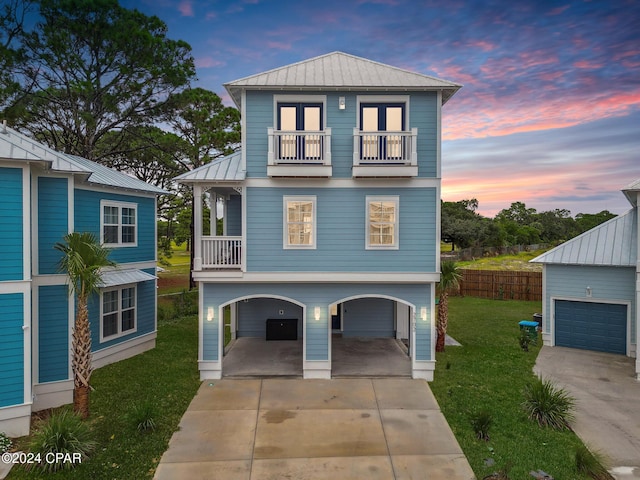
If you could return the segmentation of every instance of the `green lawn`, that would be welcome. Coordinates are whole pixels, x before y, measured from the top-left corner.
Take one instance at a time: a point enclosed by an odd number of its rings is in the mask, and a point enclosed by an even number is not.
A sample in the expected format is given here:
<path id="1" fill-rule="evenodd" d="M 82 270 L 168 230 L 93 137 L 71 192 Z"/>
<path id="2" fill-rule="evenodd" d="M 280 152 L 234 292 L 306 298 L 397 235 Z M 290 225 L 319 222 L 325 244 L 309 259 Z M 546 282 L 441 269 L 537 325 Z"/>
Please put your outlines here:
<path id="1" fill-rule="evenodd" d="M 457 262 L 458 267 L 463 268 L 479 270 L 501 270 L 524 271 L 542 271 L 542 264 L 534 263 L 529 263 L 529 261 L 545 252 L 547 250 L 536 250 L 538 251 L 520 252 L 516 254 L 508 255 L 503 255 L 492 257 L 486 257 L 474 259 L 475 260 Z"/>
<path id="2" fill-rule="evenodd" d="M 442 410 L 479 479 L 511 463 L 510 479 L 530 478 L 529 471 L 541 469 L 560 479 L 583 479 L 574 468 L 574 451 L 581 441 L 572 433 L 543 429 L 527 420 L 520 406 L 524 385 L 534 377 L 532 371 L 539 345 L 524 353 L 518 345 L 518 320 L 531 318 L 533 313 L 540 311 L 540 302 L 500 301 L 452 297 L 450 301 L 450 334 L 462 343 L 462 347 L 447 346 L 446 352 L 437 355 L 435 379 L 431 386 Z M 46 476 L 17 467 L 12 470 L 9 480 L 45 478 L 100 480 L 152 478 L 156 467 L 180 419 L 199 386 L 197 366 L 197 316 L 189 316 L 160 322 L 156 349 L 133 358 L 95 370 L 92 380 L 95 390 L 92 394 L 90 424 L 100 445 L 92 457 L 74 470 Z M 162 414 L 156 418 L 157 430 L 146 434 L 138 433 L 133 425 L 127 422 L 126 414 L 134 404 L 145 401 L 154 402 Z M 485 408 L 493 414 L 494 423 L 489 432 L 490 442 L 476 440 L 470 421 L 471 414 Z M 27 451 L 26 440 L 22 439 L 17 445 Z M 488 458 L 496 463 L 491 466 L 484 466 Z"/>
<path id="3" fill-rule="evenodd" d="M 450 302 L 450 320 L 448 333 L 461 343 L 461 347 L 447 346 L 445 353 L 438 353 L 435 380 L 430 384 L 441 408 L 478 478 L 483 477 L 510 465 L 509 475 L 511 479 L 531 478 L 529 472 L 541 469 L 558 479 L 584 479 L 575 469 L 574 451 L 581 442 L 572 432 L 560 432 L 541 428 L 528 420 L 521 409 L 522 393 L 525 384 L 534 378 L 532 371 L 541 341 L 525 353 L 518 344 L 519 329 L 518 322 L 523 319 L 531 319 L 533 313 L 540 312 L 540 302 L 501 301 L 473 298 L 451 297 Z M 489 431 L 490 441 L 477 440 L 471 425 L 471 415 L 481 410 L 487 410 L 493 414 L 493 424 Z M 492 461 L 496 464 L 487 466 Z"/>
<path id="4" fill-rule="evenodd" d="M 59 472 L 54 475 L 43 475 L 36 471 L 27 472 L 20 467 L 14 467 L 8 479 L 34 479 L 39 478 L 100 480 L 153 478 L 156 467 L 169 441 L 188 405 L 194 396 L 200 384 L 197 363 L 198 328 L 196 316 L 192 315 L 159 325 L 157 347 L 153 350 L 124 361 L 98 369 L 92 374 L 92 384 L 95 390 L 91 395 L 91 416 L 89 421 L 99 445 L 92 457 L 73 470 Z M 149 433 L 139 433 L 134 425 L 126 421 L 126 414 L 135 403 L 151 401 L 161 413 L 156 419 L 157 429 Z M 22 438 L 22 448 L 27 451 Z"/>

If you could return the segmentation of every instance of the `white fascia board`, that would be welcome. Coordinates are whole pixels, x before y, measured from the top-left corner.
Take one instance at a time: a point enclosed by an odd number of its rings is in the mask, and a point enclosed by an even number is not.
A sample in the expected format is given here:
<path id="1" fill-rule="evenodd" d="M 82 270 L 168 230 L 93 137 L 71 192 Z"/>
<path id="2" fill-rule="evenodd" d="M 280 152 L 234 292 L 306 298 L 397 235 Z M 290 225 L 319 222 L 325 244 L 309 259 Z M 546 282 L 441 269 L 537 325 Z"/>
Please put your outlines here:
<path id="1" fill-rule="evenodd" d="M 243 272 L 232 272 L 210 271 L 194 271 L 194 280 L 201 282 L 216 283 L 220 282 L 229 283 L 286 283 L 295 282 L 318 283 L 387 283 L 410 284 L 428 284 L 440 281 L 440 274 L 433 272 L 418 273 L 414 272 Z"/>

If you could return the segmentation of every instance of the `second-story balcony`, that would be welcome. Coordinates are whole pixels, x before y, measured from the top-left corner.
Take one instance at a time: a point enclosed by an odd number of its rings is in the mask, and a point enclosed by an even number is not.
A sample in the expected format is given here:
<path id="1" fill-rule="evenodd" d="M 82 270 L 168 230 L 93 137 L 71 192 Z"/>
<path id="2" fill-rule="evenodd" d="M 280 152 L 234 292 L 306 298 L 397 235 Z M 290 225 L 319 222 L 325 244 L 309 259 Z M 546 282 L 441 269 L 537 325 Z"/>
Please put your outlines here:
<path id="1" fill-rule="evenodd" d="M 418 175 L 417 154 L 417 128 L 407 131 L 364 131 L 354 128 L 353 139 L 354 145 L 353 152 L 353 177 L 413 177 Z"/>
<path id="2" fill-rule="evenodd" d="M 332 172 L 331 161 L 331 128 L 320 131 L 292 131 L 276 130 L 268 128 L 268 153 L 267 174 L 272 177 L 330 177 Z"/>
<path id="3" fill-rule="evenodd" d="M 203 236 L 201 241 L 202 249 L 202 269 L 206 270 L 209 269 L 223 269 L 240 270 L 242 265 L 242 242 L 241 237 L 221 236 Z"/>

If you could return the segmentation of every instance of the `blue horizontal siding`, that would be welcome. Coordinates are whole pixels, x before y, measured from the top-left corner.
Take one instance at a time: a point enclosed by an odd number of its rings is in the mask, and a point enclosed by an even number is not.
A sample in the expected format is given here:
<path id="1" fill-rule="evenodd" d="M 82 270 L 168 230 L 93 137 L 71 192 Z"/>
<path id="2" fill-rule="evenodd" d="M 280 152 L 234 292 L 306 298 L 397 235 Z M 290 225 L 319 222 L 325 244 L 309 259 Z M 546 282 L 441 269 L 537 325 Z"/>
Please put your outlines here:
<path id="1" fill-rule="evenodd" d="M 22 328 L 24 316 L 24 298 L 22 293 L 13 293 L 9 294 L 0 294 L 0 310 L 1 314 L 0 323 L 1 332 L 0 339 L 0 408 L 24 403 L 24 376 L 25 372 L 24 357 L 24 332 Z"/>
<path id="2" fill-rule="evenodd" d="M 332 284 L 287 283 L 283 284 L 204 284 L 203 289 L 203 360 L 218 360 L 219 356 L 217 340 L 218 334 L 217 312 L 219 306 L 227 303 L 231 300 L 254 295 L 277 295 L 305 305 L 307 317 L 302 327 L 306 334 L 306 360 L 328 360 L 329 356 L 329 313 L 328 309 L 330 304 L 342 302 L 352 296 L 365 295 L 373 297 L 386 295 L 414 305 L 418 308 L 429 306 L 431 295 L 431 285 L 427 284 Z M 420 360 L 431 360 L 431 322 L 417 322 L 416 341 L 416 358 Z M 206 321 L 206 312 L 210 306 L 217 314 L 212 322 Z M 321 318 L 315 321 L 314 312 L 316 306 L 321 308 Z M 385 302 L 375 299 L 362 300 L 364 305 L 368 300 L 375 304 Z M 393 323 L 393 310 L 390 310 L 391 326 Z M 435 318 L 432 314 L 428 318 Z M 249 303 L 255 302 L 252 298 Z M 295 308 L 294 304 L 289 308 Z"/>
<path id="3" fill-rule="evenodd" d="M 293 318 L 298 319 L 298 338 L 302 338 L 302 328 L 303 320 L 301 307 L 290 302 L 277 299 L 252 299 L 246 302 L 242 302 L 238 304 L 238 320 L 237 331 L 238 337 L 256 337 L 265 338 L 266 330 L 266 320 L 270 318 Z"/>
<path id="4" fill-rule="evenodd" d="M 372 92 L 311 91 L 302 93 L 306 95 L 326 95 L 326 127 L 331 127 L 332 178 L 348 178 L 352 177 L 353 155 L 353 129 L 357 127 L 357 98 L 360 94 L 362 101 L 366 101 L 366 96 Z M 274 126 L 274 95 L 292 94 L 295 99 L 295 92 L 269 91 L 248 91 L 245 99 L 247 176 L 265 178 L 266 174 L 268 143 L 267 129 Z M 406 129 L 418 128 L 417 146 L 419 177 L 435 177 L 437 170 L 437 148 L 438 144 L 437 127 L 438 118 L 437 107 L 437 94 L 433 92 L 401 92 L 401 96 L 409 96 L 409 122 Z M 338 107 L 338 97 L 345 97 L 346 108 L 341 111 Z M 393 93 L 385 91 L 384 96 L 393 97 Z"/>
<path id="5" fill-rule="evenodd" d="M 39 344 L 38 348 L 39 368 L 39 383 L 65 380 L 70 378 L 69 361 L 70 346 L 69 341 L 69 313 L 68 290 L 66 285 L 55 285 L 39 287 L 39 298 L 38 302 L 39 308 L 38 333 Z"/>
<path id="6" fill-rule="evenodd" d="M 346 302 L 343 307 L 343 336 L 348 337 L 395 337 L 394 321 L 395 307 L 395 302 L 387 299 L 371 298 L 365 299 L 357 299 Z"/>
<path id="7" fill-rule="evenodd" d="M 436 212 L 437 205 L 436 190 L 432 188 L 407 188 L 401 189 L 363 188 L 247 188 L 245 198 L 247 205 L 247 271 L 280 271 L 391 272 L 434 272 L 436 259 Z M 400 200 L 399 235 L 399 250 L 366 250 L 365 244 L 366 226 L 366 199 L 367 195 L 398 195 Z M 315 195 L 317 212 L 317 249 L 283 249 L 283 199 L 284 195 Z"/>
<path id="8" fill-rule="evenodd" d="M 22 182 L 23 170 L 19 168 L 4 168 L 0 169 L 0 192 L 2 192 L 2 201 L 0 205 L 0 241 L 2 248 L 2 255 L 0 255 L 0 281 L 22 280 L 24 275 L 23 270 L 24 243 L 23 220 L 23 186 Z"/>
<path id="9" fill-rule="evenodd" d="M 92 350 L 95 351 L 122 343 L 135 338 L 155 331 L 156 322 L 156 286 L 157 282 L 153 280 L 142 282 L 136 284 L 136 315 L 137 329 L 135 332 L 110 340 L 100 342 L 100 296 L 96 294 L 92 295 L 89 304 L 89 314 L 91 326 L 92 346 Z M 155 269 L 144 269 L 145 273 L 155 274 Z"/>
<path id="10" fill-rule="evenodd" d="M 142 197 L 131 195 L 123 195 L 98 191 L 75 189 L 75 232 L 92 232 L 100 239 L 100 225 L 101 219 L 100 204 L 101 200 L 107 200 L 137 204 L 138 225 L 137 239 L 137 247 L 113 247 L 109 258 L 119 263 L 150 261 L 155 260 L 155 241 L 155 227 L 156 215 L 154 198 Z"/>
<path id="11" fill-rule="evenodd" d="M 242 197 L 238 195 L 232 195 L 227 203 L 227 208 L 226 212 L 227 218 L 226 222 L 227 230 L 226 234 L 230 236 L 242 236 Z"/>
<path id="12" fill-rule="evenodd" d="M 39 274 L 51 274 L 58 273 L 58 263 L 62 254 L 54 248 L 55 243 L 62 241 L 64 236 L 68 233 L 68 180 L 63 178 L 38 177 L 38 236 Z"/>

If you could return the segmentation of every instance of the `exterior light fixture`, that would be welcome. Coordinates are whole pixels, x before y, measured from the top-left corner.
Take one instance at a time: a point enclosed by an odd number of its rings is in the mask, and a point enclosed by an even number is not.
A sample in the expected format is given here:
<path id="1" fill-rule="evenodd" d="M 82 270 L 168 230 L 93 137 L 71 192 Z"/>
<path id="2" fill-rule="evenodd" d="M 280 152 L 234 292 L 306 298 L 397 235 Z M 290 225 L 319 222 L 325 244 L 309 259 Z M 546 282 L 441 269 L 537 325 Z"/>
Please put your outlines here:
<path id="1" fill-rule="evenodd" d="M 586 297 L 592 297 L 592 288 L 589 286 L 587 286 L 586 289 Z"/>
<path id="2" fill-rule="evenodd" d="M 346 102 L 345 97 L 339 97 L 339 109 L 341 110 L 345 110 L 346 106 Z"/>
<path id="3" fill-rule="evenodd" d="M 423 321 L 427 321 L 427 308 L 425 307 L 421 307 L 420 312 L 420 317 Z"/>
<path id="4" fill-rule="evenodd" d="M 316 321 L 318 321 L 320 320 L 320 316 L 321 310 L 320 312 L 320 307 L 316 306 L 314 309 L 314 317 Z"/>
<path id="5" fill-rule="evenodd" d="M 207 312 L 207 321 L 211 322 L 214 318 L 214 311 L 213 307 L 208 307 Z"/>

